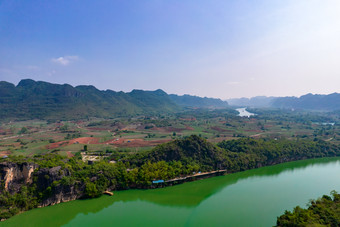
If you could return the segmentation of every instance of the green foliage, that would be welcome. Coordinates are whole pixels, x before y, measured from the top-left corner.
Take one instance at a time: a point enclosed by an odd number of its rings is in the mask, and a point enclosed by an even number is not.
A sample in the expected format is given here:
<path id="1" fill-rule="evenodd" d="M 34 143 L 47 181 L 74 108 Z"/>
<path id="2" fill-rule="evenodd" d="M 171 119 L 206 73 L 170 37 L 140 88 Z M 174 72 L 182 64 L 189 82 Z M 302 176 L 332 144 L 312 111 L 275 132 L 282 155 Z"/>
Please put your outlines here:
<path id="1" fill-rule="evenodd" d="M 224 163 L 230 172 L 236 172 L 268 165 L 271 165 L 291 161 L 311 158 L 330 157 L 340 156 L 340 151 L 339 147 L 320 140 L 311 141 L 311 140 L 276 140 L 269 140 L 261 139 L 257 140 L 249 138 L 242 138 L 237 140 L 223 141 L 217 145 L 226 151 L 228 163 Z"/>
<path id="2" fill-rule="evenodd" d="M 14 215 L 22 210 L 28 210 L 37 207 L 38 203 L 37 199 L 34 195 L 34 189 L 33 187 L 29 188 L 25 186 L 22 186 L 19 192 L 14 194 L 10 194 L 10 193 L 6 191 L 2 191 L 0 194 L 0 219 L 5 219 L 10 217 Z"/>
<path id="3" fill-rule="evenodd" d="M 327 195 L 323 195 L 323 197 L 316 200 L 311 200 L 309 204 L 308 208 L 304 209 L 298 206 L 294 208 L 293 212 L 291 212 L 286 210 L 284 214 L 277 218 L 277 226 L 287 227 L 292 226 L 329 226 L 336 227 L 340 225 L 340 194 L 334 191 L 331 192 L 331 197 Z"/>
<path id="4" fill-rule="evenodd" d="M 85 196 L 90 198 L 97 197 L 101 194 L 98 191 L 96 184 L 95 184 L 91 182 L 87 182 L 86 184 L 85 191 Z"/>
<path id="5" fill-rule="evenodd" d="M 69 126 L 66 124 L 65 124 L 59 128 L 61 132 L 67 132 L 69 130 Z"/>
<path id="6" fill-rule="evenodd" d="M 28 129 L 26 127 L 22 127 L 20 131 L 19 130 L 19 134 L 24 134 L 28 133 Z"/>
<path id="7" fill-rule="evenodd" d="M 152 162 L 166 161 L 167 162 L 180 161 L 183 165 L 185 170 L 194 166 L 199 166 L 200 171 L 209 171 L 221 168 L 225 158 L 225 153 L 223 150 L 208 142 L 204 139 L 195 135 L 191 136 L 183 139 L 178 139 L 165 144 L 160 145 L 156 147 L 150 151 L 142 153 L 139 153 L 134 156 L 126 158 L 129 163 L 133 165 L 140 166 L 149 161 Z"/>

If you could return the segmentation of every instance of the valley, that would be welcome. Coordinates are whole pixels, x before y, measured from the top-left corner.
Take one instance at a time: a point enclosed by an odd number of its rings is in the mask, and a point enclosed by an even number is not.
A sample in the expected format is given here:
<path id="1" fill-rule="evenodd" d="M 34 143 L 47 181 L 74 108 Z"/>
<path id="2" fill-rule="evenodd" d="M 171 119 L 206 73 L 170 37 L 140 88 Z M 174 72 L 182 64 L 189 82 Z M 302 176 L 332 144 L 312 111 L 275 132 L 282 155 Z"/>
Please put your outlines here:
<path id="1" fill-rule="evenodd" d="M 176 139 L 180 139 L 193 134 L 201 136 L 211 142 L 215 143 L 225 140 L 235 139 L 244 137 L 280 139 L 284 138 L 295 140 L 300 138 L 321 139 L 336 144 L 340 143 L 340 135 L 339 118 L 336 114 L 305 112 L 281 111 L 274 112 L 254 109 L 258 114 L 250 117 L 239 117 L 234 109 L 210 110 L 199 109 L 183 111 L 173 114 L 142 116 L 123 118 L 124 117 L 110 119 L 100 118 L 95 118 L 73 121 L 42 120 L 12 121 L 2 122 L 0 126 L 0 156 L 14 155 L 33 156 L 37 154 L 53 153 L 71 156 L 80 151 L 84 151 L 86 145 L 86 151 L 97 152 L 127 152 L 131 153 L 149 149 L 163 143 Z"/>

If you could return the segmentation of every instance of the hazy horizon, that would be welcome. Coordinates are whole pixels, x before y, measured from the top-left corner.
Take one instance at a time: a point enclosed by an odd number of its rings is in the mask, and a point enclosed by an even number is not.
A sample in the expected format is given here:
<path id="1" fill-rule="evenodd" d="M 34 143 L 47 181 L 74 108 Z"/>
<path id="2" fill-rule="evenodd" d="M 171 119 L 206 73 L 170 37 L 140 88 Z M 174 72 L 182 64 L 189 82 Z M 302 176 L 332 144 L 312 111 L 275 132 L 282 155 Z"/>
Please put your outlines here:
<path id="1" fill-rule="evenodd" d="M 281 1 L 263 0 L 255 1 L 164 1 L 160 0 L 142 1 L 23 1 L 5 0 L 0 3 L 0 81 L 6 81 L 16 84 L 22 79 L 30 78 L 34 80 L 75 86 L 80 85 L 92 85 L 101 90 L 128 91 L 135 89 L 152 90 L 161 89 L 170 94 L 186 94 L 224 99 L 261 96 L 300 96 L 308 93 L 319 94 L 327 94 L 339 92 L 340 76 L 340 13 L 340 0 L 293 0 Z"/>
<path id="2" fill-rule="evenodd" d="M 310 94 L 315 95 L 326 95 L 333 94 L 331 93 L 327 93 L 323 94 L 319 93 L 309 93 L 303 94 L 299 96 L 290 96 L 286 95 L 282 96 L 273 96 L 259 95 L 248 97 L 243 97 L 245 96 L 240 97 L 230 98 L 226 98 L 224 99 L 220 97 L 203 96 L 187 93 L 180 94 L 167 92 L 167 91 L 160 88 L 157 89 L 152 90 L 144 89 L 135 89 L 124 91 L 122 92 L 126 92 L 128 93 L 133 91 L 134 90 L 154 91 L 158 90 L 159 89 L 163 90 L 165 92 L 170 95 L 170 94 L 179 95 L 186 95 L 197 96 L 205 98 L 215 98 L 220 99 L 225 101 L 233 99 L 248 99 L 262 97 L 270 98 L 289 97 L 298 97 L 298 98 L 304 95 Z M 75 85 L 69 84 L 74 87 L 81 86 L 93 86 L 95 85 L 89 84 L 77 84 Z M 103 91 L 107 90 L 111 90 L 117 92 L 123 91 L 121 90 L 115 90 L 108 88 L 101 89 L 95 86 L 97 89 Z M 48 81 L 42 81 L 38 80 L 35 82 L 45 82 L 54 84 L 58 84 L 63 85 L 63 84 L 67 84 L 69 83 L 55 83 Z M 13 83 L 16 87 L 20 81 L 17 83 Z M 28 79 L 32 79 L 30 78 L 23 78 L 22 80 Z M 337 93 L 338 92 L 333 92 L 333 93 Z M 10 81 L 6 81 L 4 82 L 8 82 Z"/>

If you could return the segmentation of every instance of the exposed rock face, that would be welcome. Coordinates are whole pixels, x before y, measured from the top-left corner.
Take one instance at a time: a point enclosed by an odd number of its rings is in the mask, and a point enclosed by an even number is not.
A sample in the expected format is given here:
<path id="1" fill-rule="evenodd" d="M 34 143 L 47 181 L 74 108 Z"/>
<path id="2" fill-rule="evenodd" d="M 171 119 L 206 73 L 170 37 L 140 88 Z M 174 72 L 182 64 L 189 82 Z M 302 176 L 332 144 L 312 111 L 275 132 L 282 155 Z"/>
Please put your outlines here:
<path id="1" fill-rule="evenodd" d="M 37 191 L 42 192 L 43 194 L 43 199 L 39 205 L 40 207 L 57 204 L 59 203 L 73 200 L 78 199 L 84 195 L 85 184 L 80 182 L 62 182 L 63 177 L 68 177 L 72 175 L 68 169 L 63 169 L 59 166 L 51 168 L 41 168 L 40 170 L 38 164 L 28 163 L 17 164 L 15 163 L 0 163 L 0 182 L 3 186 L 3 189 L 11 193 L 11 194 L 19 192 L 22 186 L 27 185 L 34 183 L 37 187 Z M 1 188 L 0 191 L 1 194 Z"/>
<path id="2" fill-rule="evenodd" d="M 79 183 L 75 182 L 70 184 L 60 183 L 53 186 L 53 182 L 61 181 L 63 177 L 67 177 L 71 176 L 70 171 L 67 169 L 62 170 L 60 166 L 50 168 L 43 168 L 38 171 L 35 175 L 37 176 L 37 186 L 39 191 L 43 191 L 50 187 L 50 189 L 43 200 L 40 204 L 41 207 L 45 206 L 52 205 L 77 199 L 83 196 L 85 186 L 83 183 Z"/>
<path id="3" fill-rule="evenodd" d="M 32 183 L 33 179 L 32 178 L 32 174 L 34 170 L 38 168 L 38 165 L 31 163 L 24 163 L 20 164 L 12 163 L 0 163 L 0 181 L 5 184 L 4 185 L 4 189 L 10 192 L 11 193 L 18 192 L 23 184 L 28 184 Z"/>

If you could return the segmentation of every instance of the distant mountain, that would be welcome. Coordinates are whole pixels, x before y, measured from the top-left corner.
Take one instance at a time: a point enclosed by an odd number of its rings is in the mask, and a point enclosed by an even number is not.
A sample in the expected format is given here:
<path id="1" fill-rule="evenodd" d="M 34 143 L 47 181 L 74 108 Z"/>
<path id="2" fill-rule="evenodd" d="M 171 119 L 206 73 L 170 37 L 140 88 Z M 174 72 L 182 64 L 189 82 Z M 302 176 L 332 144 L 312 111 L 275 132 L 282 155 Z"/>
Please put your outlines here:
<path id="1" fill-rule="evenodd" d="M 164 112 L 173 112 L 178 111 L 187 106 L 204 108 L 215 106 L 220 108 L 221 104 L 227 106 L 227 103 L 217 99 L 202 98 L 194 96 L 181 96 L 169 95 L 161 90 L 152 91 L 134 90 L 128 93 L 109 90 L 102 91 L 92 86 L 78 86 L 74 87 L 67 84 L 62 85 L 28 79 L 20 81 L 17 87 L 13 84 L 3 81 L 0 82 L 0 119 L 5 119 L 9 118 L 18 119 L 31 119 L 35 118 L 44 119 L 74 119 L 90 117 L 104 117 L 129 116 L 139 114 L 150 114 Z M 179 103 L 174 100 L 180 100 L 184 97 L 185 102 Z"/>
<path id="2" fill-rule="evenodd" d="M 302 110 L 325 111 L 329 111 L 340 110 L 340 93 L 334 93 L 329 95 L 311 94 L 307 94 L 300 97 L 273 97 L 259 96 L 251 98 L 228 99 L 228 103 L 233 106 L 240 106 L 260 108 L 266 107 L 267 108 L 272 108 L 291 109 Z"/>
<path id="3" fill-rule="evenodd" d="M 225 108 L 229 106 L 227 102 L 220 99 L 213 98 L 209 98 L 205 97 L 203 98 L 196 96 L 187 95 L 179 96 L 174 94 L 170 94 L 169 96 L 171 100 L 175 103 L 180 106 L 187 107 L 207 108 Z"/>
<path id="4" fill-rule="evenodd" d="M 229 104 L 230 105 L 234 106 L 251 107 L 255 107 L 259 108 L 266 107 L 271 107 L 272 105 L 273 100 L 277 99 L 276 98 L 276 97 L 258 96 L 250 98 L 239 98 L 229 99 L 227 100 Z"/>
<path id="5" fill-rule="evenodd" d="M 340 110 L 340 94 L 338 93 L 335 93 L 327 95 L 314 94 L 316 95 L 311 94 L 307 94 L 300 97 L 301 98 L 293 97 L 284 97 L 276 98 L 272 103 L 272 107 L 282 108 L 299 109 L 309 110 L 328 111 Z"/>
<path id="6" fill-rule="evenodd" d="M 16 86 L 7 82 L 0 82 L 0 118 L 21 118 L 25 119 L 40 118 L 51 118 L 62 119 L 90 117 L 110 117 L 120 115 L 128 115 L 148 113 L 153 113 L 163 111 L 176 111 L 180 109 L 169 97 L 163 90 L 150 91 L 134 90 L 129 93 L 110 91 L 112 90 L 101 91 L 93 86 L 81 86 L 73 87 L 67 84 L 61 85 L 27 79 L 22 81 Z"/>

